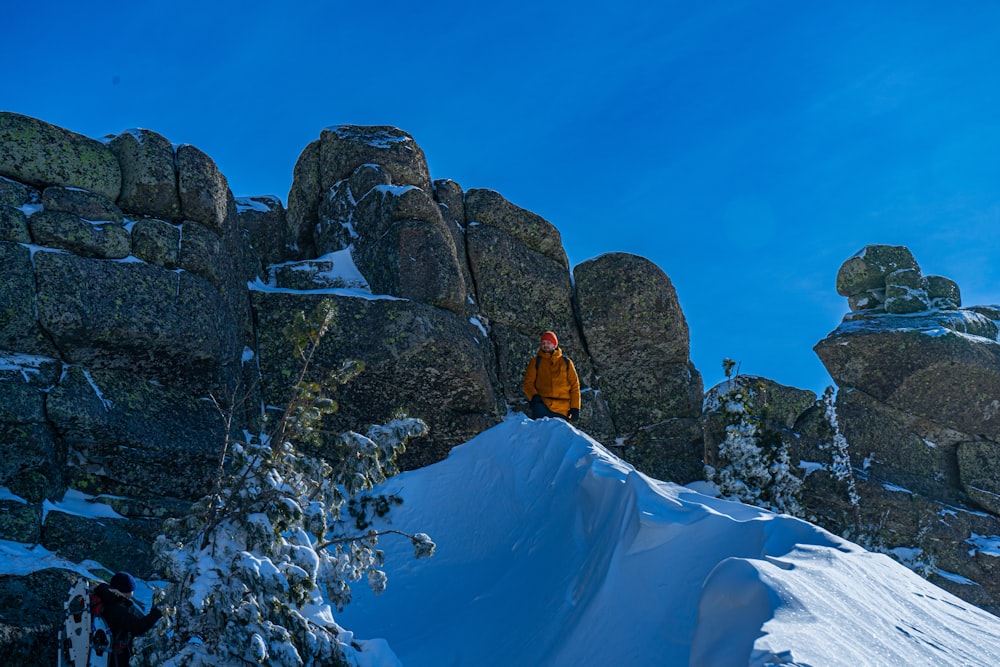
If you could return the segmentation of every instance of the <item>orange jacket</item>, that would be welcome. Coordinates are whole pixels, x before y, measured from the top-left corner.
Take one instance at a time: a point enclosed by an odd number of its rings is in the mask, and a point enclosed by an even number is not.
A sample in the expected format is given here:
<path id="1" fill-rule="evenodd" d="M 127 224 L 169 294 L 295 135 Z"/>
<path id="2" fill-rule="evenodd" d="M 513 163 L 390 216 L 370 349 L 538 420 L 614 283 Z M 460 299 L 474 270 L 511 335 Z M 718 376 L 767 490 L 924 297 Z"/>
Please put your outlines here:
<path id="1" fill-rule="evenodd" d="M 529 400 L 536 394 L 540 395 L 548 409 L 567 416 L 571 408 L 579 409 L 581 404 L 579 378 L 572 361 L 568 357 L 564 357 L 561 348 L 557 348 L 549 354 L 539 349 L 536 357 L 532 358 L 527 365 L 522 386 L 523 392 Z"/>

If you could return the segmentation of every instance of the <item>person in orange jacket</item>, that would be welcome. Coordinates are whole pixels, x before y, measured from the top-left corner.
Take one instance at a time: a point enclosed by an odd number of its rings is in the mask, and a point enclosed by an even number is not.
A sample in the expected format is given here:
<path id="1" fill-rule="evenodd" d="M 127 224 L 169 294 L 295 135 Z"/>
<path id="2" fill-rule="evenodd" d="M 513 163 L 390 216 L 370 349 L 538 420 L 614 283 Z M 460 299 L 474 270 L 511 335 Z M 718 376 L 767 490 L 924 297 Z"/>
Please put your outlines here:
<path id="1" fill-rule="evenodd" d="M 551 331 L 546 331 L 541 335 L 540 348 L 535 357 L 527 364 L 522 385 L 523 392 L 530 402 L 530 415 L 532 419 L 547 417 L 556 417 L 575 422 L 579 421 L 581 400 L 578 374 L 573 363 L 558 346 L 558 337 Z"/>

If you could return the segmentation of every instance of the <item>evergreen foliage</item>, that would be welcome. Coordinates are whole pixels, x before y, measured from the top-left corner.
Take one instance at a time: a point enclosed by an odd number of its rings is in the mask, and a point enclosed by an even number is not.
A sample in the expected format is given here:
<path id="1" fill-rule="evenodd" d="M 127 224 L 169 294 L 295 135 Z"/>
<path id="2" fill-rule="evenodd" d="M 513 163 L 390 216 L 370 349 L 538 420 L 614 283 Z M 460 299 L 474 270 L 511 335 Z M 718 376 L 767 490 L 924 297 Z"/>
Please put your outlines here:
<path id="1" fill-rule="evenodd" d="M 147 664 L 170 666 L 286 665 L 354 665 L 358 647 L 336 622 L 330 605 L 341 611 L 351 598 L 351 584 L 364 578 L 377 593 L 385 589 L 384 553 L 378 549 L 379 538 L 392 531 L 358 533 L 340 514 L 347 503 L 397 471 L 395 460 L 410 438 L 426 434 L 425 423 L 401 415 L 387 424 L 372 427 L 364 434 L 345 432 L 329 447 L 330 434 L 322 430 L 323 416 L 337 410 L 337 404 L 325 395 L 325 389 L 344 383 L 364 368 L 359 362 L 347 362 L 322 382 L 306 381 L 306 372 L 331 320 L 332 309 L 324 304 L 309 318 L 300 313 L 285 332 L 302 364 L 295 390 L 280 417 L 262 435 L 226 440 L 215 486 L 185 517 L 167 522 L 153 549 L 169 584 L 158 596 L 165 616 L 149 635 L 137 641 L 137 652 Z M 431 557 L 435 545 L 426 534 L 400 534 L 413 541 L 415 558 Z M 303 446 L 324 450 L 325 458 L 303 452 Z"/>
<path id="2" fill-rule="evenodd" d="M 758 392 L 764 388 L 762 383 L 754 383 L 739 374 L 734 361 L 727 359 L 722 362 L 727 379 L 724 390 L 717 395 L 719 406 L 728 419 L 725 438 L 718 446 L 718 467 L 705 465 L 706 480 L 713 482 L 723 496 L 778 512 L 801 516 L 803 512 L 799 499 L 802 482 L 793 472 L 787 444 L 782 440 L 780 432 L 769 425 L 769 410 L 765 399 L 758 400 Z"/>

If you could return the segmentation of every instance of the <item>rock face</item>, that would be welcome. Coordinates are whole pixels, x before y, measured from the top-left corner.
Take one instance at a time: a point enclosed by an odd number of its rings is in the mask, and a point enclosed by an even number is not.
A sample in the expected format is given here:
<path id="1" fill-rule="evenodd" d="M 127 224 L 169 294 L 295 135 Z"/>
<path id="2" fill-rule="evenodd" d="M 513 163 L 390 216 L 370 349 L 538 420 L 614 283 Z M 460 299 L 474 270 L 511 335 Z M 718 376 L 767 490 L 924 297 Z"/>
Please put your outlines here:
<path id="1" fill-rule="evenodd" d="M 330 127 L 304 149 L 296 166 L 287 211 L 275 196 L 234 198 L 226 179 L 209 156 L 190 144 L 177 146 L 151 130 L 131 130 L 97 141 L 25 116 L 0 111 L 0 489 L 0 538 L 41 545 L 72 560 L 94 559 L 109 567 L 152 576 L 149 547 L 164 517 L 178 515 L 209 489 L 226 435 L 222 416 L 232 411 L 232 431 L 260 429 L 260 405 L 284 405 L 297 366 L 283 332 L 294 316 L 326 302 L 336 315 L 311 371 L 320 377 L 350 358 L 364 362 L 365 372 L 333 393 L 341 408 L 325 424 L 335 432 L 385 422 L 401 409 L 428 422 L 431 436 L 415 443 L 399 463 L 405 468 L 427 465 L 526 404 L 519 385 L 542 331 L 554 329 L 582 376 L 584 408 L 580 427 L 609 444 L 624 443 L 624 455 L 649 473 L 684 483 L 701 477 L 700 377 L 688 359 L 688 330 L 670 280 L 656 265 L 632 255 L 610 254 L 576 268 L 573 281 L 559 232 L 551 223 L 488 190 L 464 191 L 454 180 L 432 180 L 422 151 L 411 136 L 393 127 Z M 57 616 L 38 615 L 13 628 L 0 608 L 0 654 L 25 656 L 25 663 L 49 664 Z M 57 503 L 69 491 L 91 495 L 107 515 L 99 521 L 76 516 Z M 60 609 L 67 581 L 31 575 L 48 586 L 43 608 Z M 26 578 L 0 576 L 0 594 L 16 596 Z"/>
<path id="2" fill-rule="evenodd" d="M 848 298 L 852 310 L 841 324 L 814 348 L 840 389 L 837 404 L 842 430 L 850 445 L 853 465 L 864 473 L 868 506 L 883 517 L 872 517 L 871 537 L 884 547 L 921 548 L 925 558 L 943 572 L 957 573 L 976 584 L 955 584 L 955 578 L 937 577 L 934 582 L 989 609 L 997 610 L 1000 593 L 992 560 L 973 547 L 975 535 L 1000 535 L 1000 357 L 1000 309 L 993 306 L 962 307 L 957 284 L 946 278 L 923 275 L 910 251 L 900 246 L 869 246 L 843 264 L 837 278 L 837 291 Z"/>
<path id="3" fill-rule="evenodd" d="M 623 444 L 625 457 L 658 478 L 694 480 L 702 477 L 702 460 L 691 446 L 701 428 L 699 422 L 703 390 L 701 376 L 689 360 L 689 338 L 687 325 L 670 279 L 654 263 L 634 255 L 613 252 L 580 264 L 574 270 L 577 310 L 603 399 L 607 404 L 609 423 L 594 419 L 605 428 L 600 433 L 608 441 L 619 434 L 630 434 Z"/>
<path id="4" fill-rule="evenodd" d="M 243 362 L 252 339 L 247 283 L 258 274 L 225 179 L 207 156 L 190 146 L 175 150 L 165 139 L 147 131 L 127 133 L 103 143 L 24 116 L 0 112 L 0 272 L 0 488 L 0 538 L 41 545 L 74 561 L 95 559 L 112 569 L 129 569 L 143 576 L 153 575 L 150 546 L 165 516 L 177 515 L 208 490 L 226 434 L 210 396 L 225 404 L 232 396 L 247 393 Z M 56 617 L 41 615 L 18 630 L 0 620 L 0 636 L 21 638 L 0 648 L 5 657 L 27 651 L 23 664 L 52 664 Z M 103 520 L 86 519 L 58 509 L 43 513 L 43 502 L 62 499 L 68 489 L 104 499 L 105 506 L 122 503 Z M 66 586 L 63 580 L 41 607 L 59 610 Z M 21 578 L 2 576 L 0 591 L 15 591 Z M 250 426 L 254 419 L 240 413 L 239 423 Z"/>
<path id="5" fill-rule="evenodd" d="M 154 576 L 149 549 L 164 517 L 179 516 L 211 486 L 231 415 L 231 434 L 260 431 L 263 406 L 283 406 L 298 369 L 284 331 L 295 315 L 325 304 L 335 315 L 310 371 L 317 380 L 351 358 L 364 363 L 364 373 L 331 393 L 341 407 L 325 424 L 333 433 L 387 421 L 401 410 L 427 421 L 431 432 L 402 455 L 403 469 L 427 465 L 526 404 L 519 385 L 542 331 L 554 330 L 579 371 L 584 398 L 580 427 L 650 475 L 684 484 L 701 478 L 725 434 L 726 420 L 712 390 L 703 410 L 702 378 L 689 359 L 689 331 L 673 285 L 661 268 L 634 254 L 608 253 L 570 268 L 557 227 L 488 189 L 465 190 L 452 180 L 432 180 L 421 148 L 396 127 L 330 127 L 302 150 L 285 210 L 277 196 L 234 198 L 225 177 L 206 153 L 145 130 L 132 130 L 97 141 L 19 114 L 0 114 L 0 539 L 39 545 L 74 561 L 94 558 L 106 567 Z M 826 406 L 811 393 L 761 378 L 742 378 L 768 416 L 768 429 L 787 446 L 803 475 L 803 505 L 817 523 L 872 548 L 916 554 L 931 580 L 979 606 L 1000 612 L 997 558 L 978 546 L 982 536 L 1000 536 L 1000 306 L 962 307 L 958 284 L 942 276 L 925 276 L 908 248 L 871 245 L 843 263 L 835 285 L 852 312 L 815 349 L 840 388 L 836 404 L 851 466 L 837 458 Z M 24 664 L 49 664 L 68 574 L 55 568 L 23 577 L 0 575 L 0 653 Z M 103 512 L 100 521 L 77 516 L 61 501 L 68 492 L 86 494 Z M 851 469 L 860 500 L 850 500 Z"/>
<path id="6" fill-rule="evenodd" d="M 331 393 L 341 407 L 324 424 L 332 433 L 387 421 L 401 410 L 427 421 L 431 435 L 412 444 L 399 463 L 404 469 L 427 465 L 526 404 L 519 385 L 542 331 L 554 330 L 580 373 L 583 403 L 580 427 L 650 475 L 682 483 L 701 479 L 725 434 L 726 420 L 711 390 L 703 413 L 702 379 L 689 360 L 689 331 L 672 282 L 658 266 L 633 254 L 609 253 L 570 268 L 557 227 L 494 192 L 431 178 L 424 155 L 411 136 L 393 127 L 330 127 L 305 147 L 296 165 L 287 209 L 273 196 L 234 198 L 225 177 L 206 153 L 145 130 L 131 130 L 99 142 L 34 119 L 0 111 L 0 489 L 0 539 L 41 545 L 68 558 L 154 576 L 149 549 L 164 517 L 179 516 L 211 486 L 229 423 L 233 434 L 261 429 L 261 406 L 283 406 L 298 369 L 284 331 L 295 315 L 326 305 L 335 315 L 310 371 L 317 380 L 350 359 L 363 361 L 365 372 Z M 815 349 L 840 388 L 836 405 L 861 501 L 850 500 L 848 466 L 836 457 L 826 406 L 814 394 L 762 378 L 742 378 L 803 473 L 803 504 L 817 523 L 873 548 L 920 554 L 931 580 L 985 609 L 1000 611 L 996 558 L 977 547 L 979 537 L 1000 534 L 1000 306 L 962 307 L 959 285 L 942 276 L 926 276 L 905 246 L 869 246 L 843 263 L 835 285 L 852 311 Z M 59 609 L 69 581 L 60 569 L 22 577 L 0 576 L 0 652 L 29 664 L 48 664 L 59 614 L 5 615 L 4 609 Z M 99 521 L 76 516 L 60 501 L 68 491 L 92 497 L 105 516 Z"/>

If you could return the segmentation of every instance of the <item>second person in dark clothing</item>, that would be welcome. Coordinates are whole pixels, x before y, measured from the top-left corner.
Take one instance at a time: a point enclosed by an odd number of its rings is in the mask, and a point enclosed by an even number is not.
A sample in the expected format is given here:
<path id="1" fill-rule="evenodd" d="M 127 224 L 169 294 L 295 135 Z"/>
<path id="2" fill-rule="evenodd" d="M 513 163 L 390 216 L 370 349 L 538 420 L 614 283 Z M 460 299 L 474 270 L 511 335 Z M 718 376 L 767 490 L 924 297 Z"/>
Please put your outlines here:
<path id="1" fill-rule="evenodd" d="M 581 402 L 579 380 L 574 364 L 562 351 L 558 346 L 558 339 L 555 333 L 547 331 L 541 335 L 539 351 L 526 367 L 522 387 L 524 393 L 530 402 L 530 416 L 534 419 L 545 417 L 557 417 L 576 423 L 579 419 Z"/>
<path id="2" fill-rule="evenodd" d="M 154 606 L 148 614 L 142 613 L 133 599 L 135 580 L 131 575 L 125 572 L 119 572 L 112 577 L 110 584 L 99 584 L 94 592 L 103 602 L 102 616 L 108 625 L 112 635 L 112 650 L 110 663 L 111 667 L 127 667 L 131 658 L 133 637 L 146 633 L 162 616 L 162 612 Z"/>

